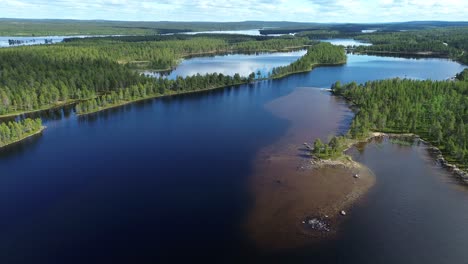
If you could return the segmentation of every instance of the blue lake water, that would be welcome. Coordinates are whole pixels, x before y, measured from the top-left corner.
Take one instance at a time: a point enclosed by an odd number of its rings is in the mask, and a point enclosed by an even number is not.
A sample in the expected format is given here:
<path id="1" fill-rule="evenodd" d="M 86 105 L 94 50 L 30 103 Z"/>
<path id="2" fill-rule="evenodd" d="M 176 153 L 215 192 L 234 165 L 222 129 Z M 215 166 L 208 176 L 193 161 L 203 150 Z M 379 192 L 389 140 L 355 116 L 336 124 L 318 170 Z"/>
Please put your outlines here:
<path id="1" fill-rule="evenodd" d="M 260 71 L 265 78 L 271 71 L 275 67 L 287 65 L 295 61 L 306 53 L 305 49 L 300 51 L 272 53 L 260 53 L 253 55 L 237 54 L 217 55 L 209 57 L 204 57 L 194 58 L 182 61 L 180 65 L 178 65 L 176 69 L 163 75 L 170 79 L 174 79 L 178 76 L 183 77 L 199 74 L 204 75 L 204 74 L 217 72 L 226 75 L 233 75 L 238 73 L 242 76 L 247 76 L 253 72 L 256 73 Z M 148 71 L 144 73 L 151 76 L 159 77 L 161 73 Z"/>
<path id="2" fill-rule="evenodd" d="M 73 36 L 0 36 L 0 48 L 8 47 L 13 46 L 34 45 L 51 44 L 58 43 L 62 42 L 65 38 L 80 38 L 97 37 L 116 36 L 120 35 L 75 35 Z M 21 42 L 10 46 L 9 40 L 17 40 Z"/>
<path id="3" fill-rule="evenodd" d="M 275 142 L 287 131 L 289 124 L 264 108 L 266 103 L 289 94 L 299 87 L 328 87 L 337 80 L 362 82 L 385 78 L 448 79 L 465 67 L 457 63 L 441 59 L 404 59 L 385 57 L 349 55 L 348 63 L 343 66 L 317 68 L 311 72 L 293 75 L 282 79 L 188 95 L 150 100 L 78 118 L 71 112 L 51 111 L 43 115 L 47 129 L 42 135 L 0 150 L 0 263 L 159 263 L 199 257 L 211 262 L 289 261 L 343 263 L 364 263 L 367 255 L 372 263 L 421 263 L 442 263 L 445 256 L 452 263 L 463 263 L 468 257 L 466 251 L 460 251 L 467 240 L 468 230 L 464 227 L 468 219 L 465 203 L 468 194 L 444 181 L 446 174 L 434 180 L 434 171 L 440 171 L 411 149 L 394 151 L 394 147 L 386 147 L 380 152 L 372 147 L 354 155 L 376 173 L 378 183 L 367 198 L 369 202 L 361 203 L 345 224 L 343 238 L 312 248 L 304 248 L 269 254 L 256 248 L 242 227 L 252 202 L 248 184 L 258 150 Z M 221 61 L 209 68 L 211 57 L 194 59 L 177 68 L 176 72 L 187 74 L 200 70 L 219 72 Z M 322 120 L 327 123 L 327 116 L 318 111 L 310 113 L 320 128 Z M 406 164 L 401 169 L 409 173 L 399 174 L 398 164 Z M 417 161 L 413 170 L 407 159 Z M 409 192 L 407 184 L 419 191 Z M 381 166 L 380 162 L 398 158 Z M 324 99 L 321 95 L 309 103 Z M 228 59 L 226 68 L 234 67 Z M 438 213 L 445 217 L 433 218 Z M 410 237 L 404 233 L 413 230 Z"/>
<path id="4" fill-rule="evenodd" d="M 372 45 L 371 43 L 367 43 L 352 39 L 325 39 L 320 41 L 327 42 L 328 42 L 334 45 L 351 46 L 367 46 Z"/>

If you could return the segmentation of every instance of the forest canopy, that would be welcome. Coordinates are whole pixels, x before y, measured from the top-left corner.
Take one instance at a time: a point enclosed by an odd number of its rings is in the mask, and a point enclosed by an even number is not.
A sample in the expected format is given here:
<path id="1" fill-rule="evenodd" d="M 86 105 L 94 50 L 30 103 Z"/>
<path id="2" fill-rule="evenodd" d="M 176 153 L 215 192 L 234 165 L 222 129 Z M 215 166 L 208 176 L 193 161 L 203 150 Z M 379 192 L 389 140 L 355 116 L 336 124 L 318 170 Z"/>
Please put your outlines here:
<path id="1" fill-rule="evenodd" d="M 175 66 L 183 57 L 196 54 L 233 51 L 250 52 L 296 48 L 312 43 L 308 39 L 291 37 L 277 38 L 256 36 L 256 37 L 238 35 L 222 36 L 188 36 L 128 37 L 77 39 L 64 43 L 49 45 L 25 46 L 0 49 L 0 115 L 19 113 L 49 108 L 70 102 L 95 99 L 99 96 L 107 95 L 112 91 L 117 94 L 131 88 L 140 87 L 162 94 L 172 91 L 203 89 L 224 84 L 236 84 L 248 82 L 247 76 L 241 81 L 239 76 L 233 76 L 227 81 L 225 76 L 208 76 L 202 81 L 200 76 L 163 84 L 158 80 L 140 74 L 136 69 L 169 69 Z"/>
<path id="2" fill-rule="evenodd" d="M 461 81 L 440 81 L 399 79 L 394 79 L 374 81 L 359 85 L 354 82 L 342 85 L 338 82 L 331 87 L 334 94 L 343 96 L 358 107 L 358 111 L 351 125 L 348 136 L 352 138 L 359 138 L 366 137 L 369 131 L 404 133 L 415 133 L 435 144 L 450 158 L 468 167 L 468 83 L 465 79 Z"/>

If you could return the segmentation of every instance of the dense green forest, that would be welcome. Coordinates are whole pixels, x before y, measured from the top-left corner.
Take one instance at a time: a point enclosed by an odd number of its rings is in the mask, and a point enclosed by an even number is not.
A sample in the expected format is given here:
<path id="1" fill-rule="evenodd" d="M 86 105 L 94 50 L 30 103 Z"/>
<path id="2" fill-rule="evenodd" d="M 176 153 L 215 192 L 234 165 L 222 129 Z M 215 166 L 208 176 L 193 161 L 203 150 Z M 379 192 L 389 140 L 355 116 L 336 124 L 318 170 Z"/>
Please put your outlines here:
<path id="1" fill-rule="evenodd" d="M 272 70 L 271 77 L 276 78 L 284 76 L 290 74 L 298 72 L 310 71 L 314 67 L 318 65 L 329 64 L 342 64 L 346 62 L 346 55 L 344 49 L 341 47 L 333 45 L 329 43 L 319 43 L 319 44 L 309 47 L 307 53 L 298 60 L 286 66 L 277 67 Z"/>
<path id="2" fill-rule="evenodd" d="M 356 47 L 356 52 L 377 52 L 408 53 L 416 53 L 425 54 L 433 56 L 438 56 L 449 57 L 468 65 L 468 27 L 448 27 L 444 28 L 426 30 L 410 31 L 386 33 L 379 32 L 370 34 L 365 34 L 354 37 L 356 39 L 372 43 L 374 45 L 368 46 L 362 46 Z"/>
<path id="3" fill-rule="evenodd" d="M 0 123 L 0 147 L 7 145 L 20 140 L 29 136 L 43 129 L 41 119 L 34 119 L 26 118 L 26 119 L 16 122 Z"/>
<path id="4" fill-rule="evenodd" d="M 351 83 L 342 85 L 338 82 L 332 86 L 333 93 L 344 97 L 358 107 L 358 111 L 351 125 L 348 136 L 350 138 L 365 138 L 370 131 L 376 131 L 400 133 L 415 133 L 439 147 L 450 159 L 468 167 L 468 81 L 442 81 L 398 79 L 393 79 L 368 82 L 362 85 Z M 460 76 L 466 76 L 467 69 Z"/>
<path id="5" fill-rule="evenodd" d="M 462 81 L 468 81 L 468 68 L 465 68 L 464 70 L 456 75 L 456 79 Z"/>
<path id="6" fill-rule="evenodd" d="M 216 73 L 211 74 L 189 76 L 185 78 L 179 77 L 175 80 L 171 80 L 162 78 L 156 79 L 149 79 L 152 80 L 136 85 L 132 85 L 127 88 L 119 89 L 92 99 L 81 102 L 77 104 L 75 109 L 78 114 L 85 114 L 120 105 L 136 100 L 174 94 L 192 92 L 242 84 L 252 82 L 255 78 L 255 73 L 251 73 L 248 77 L 242 77 L 238 74 L 236 74 L 232 77 Z"/>
<path id="7" fill-rule="evenodd" d="M 364 24 L 352 23 L 314 23 L 298 25 L 281 25 L 280 27 L 268 28 L 260 30 L 261 34 L 286 34 L 295 33 L 317 35 L 313 32 L 321 32 L 320 34 L 327 32 L 334 32 L 339 37 L 344 37 L 356 34 L 361 34 L 365 30 L 375 30 L 381 32 L 396 32 L 404 30 L 416 30 L 433 29 L 449 27 L 459 27 L 468 26 L 468 22 L 459 21 L 461 22 L 452 21 L 454 22 L 444 21 L 413 21 L 409 22 L 385 23 L 368 23 Z"/>
<path id="8" fill-rule="evenodd" d="M 251 82 L 260 77 L 253 73 L 248 76 L 244 77 L 237 74 L 233 76 L 228 76 L 221 74 L 214 73 L 212 74 L 189 76 L 185 78 L 179 77 L 174 80 L 170 80 L 162 78 L 156 79 L 152 78 L 146 79 L 146 81 L 104 94 L 90 100 L 83 101 L 76 106 L 77 113 L 82 114 L 89 113 L 122 104 L 141 99 L 173 94 L 184 93 L 242 84 Z M 277 78 L 294 72 L 311 70 L 314 65 L 344 63 L 346 58 L 343 48 L 332 45 L 328 43 L 318 43 L 308 48 L 308 53 L 289 66 L 274 68 L 270 77 Z"/>
<path id="9" fill-rule="evenodd" d="M 54 19 L 7 19 L 0 19 L 0 35 L 13 36 L 43 36 L 66 35 L 66 36 L 79 35 L 149 35 L 171 33 L 201 31 L 243 30 L 263 28 L 266 27 L 303 27 L 312 25 L 316 23 L 286 22 L 252 21 L 236 22 L 184 22 L 158 21 L 154 22 L 146 21 L 116 21 L 94 20 L 76 20 Z"/>
<path id="10" fill-rule="evenodd" d="M 48 108 L 78 100 L 87 100 L 116 91 L 133 87 L 155 87 L 158 83 L 156 79 L 140 75 L 135 69 L 139 68 L 164 69 L 174 67 L 183 57 L 195 54 L 228 51 L 251 51 L 278 50 L 293 47 L 298 47 L 311 43 L 308 39 L 291 37 L 283 38 L 236 36 L 227 37 L 223 36 L 170 36 L 148 41 L 144 38 L 139 37 L 111 38 L 94 38 L 86 40 L 76 40 L 65 43 L 50 45 L 13 47 L 0 49 L 0 115 L 19 113 Z M 198 84 L 200 89 L 205 89 L 225 82 L 212 81 L 213 76 L 208 76 L 205 84 Z M 173 85 L 164 85 L 165 89 L 172 89 Z M 180 80 L 175 86 L 181 87 Z M 240 83 L 237 79 L 232 83 Z"/>
<path id="11" fill-rule="evenodd" d="M 359 32 L 343 32 L 336 30 L 314 30 L 312 31 L 302 31 L 296 34 L 296 36 L 301 37 L 306 37 L 312 40 L 330 39 L 337 38 L 353 38 L 356 36 L 362 34 Z"/>

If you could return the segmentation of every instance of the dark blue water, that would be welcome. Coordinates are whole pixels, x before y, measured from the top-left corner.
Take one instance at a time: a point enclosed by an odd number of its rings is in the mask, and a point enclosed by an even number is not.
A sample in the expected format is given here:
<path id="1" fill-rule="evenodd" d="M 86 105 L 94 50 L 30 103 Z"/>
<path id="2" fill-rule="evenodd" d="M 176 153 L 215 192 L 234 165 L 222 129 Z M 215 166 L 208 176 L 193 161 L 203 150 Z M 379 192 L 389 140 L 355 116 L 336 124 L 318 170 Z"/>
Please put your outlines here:
<path id="1" fill-rule="evenodd" d="M 263 104 L 290 93 L 298 87 L 329 87 L 334 81 L 364 81 L 398 76 L 402 77 L 444 79 L 451 77 L 464 67 L 456 63 L 440 59 L 412 60 L 351 55 L 346 66 L 319 68 L 310 73 L 294 75 L 287 78 L 190 95 L 145 101 L 77 119 L 72 113 L 62 117 L 53 113 L 44 117 L 48 128 L 43 135 L 0 150 L 0 263 L 147 263 L 172 262 L 187 258 L 206 257 L 205 262 L 218 262 L 258 260 L 271 253 L 259 252 L 253 247 L 242 227 L 252 199 L 247 184 L 255 155 L 259 149 L 273 143 L 286 132 L 289 124 L 266 111 Z M 284 258 L 296 260 L 297 255 L 307 262 L 334 255 L 331 249 L 349 246 L 361 238 L 350 236 L 351 240 L 343 240 L 345 244 L 327 245 L 323 248 L 323 255 L 306 254 L 311 248 L 293 254 L 281 253 Z M 398 253 L 390 249 L 381 252 L 383 261 Z M 366 227 L 353 225 L 351 221 L 347 230 L 358 230 Z M 451 214 L 458 214 L 462 208 L 452 208 Z M 434 229 L 421 235 L 427 236 L 440 230 Z M 363 212 L 368 215 L 373 214 L 372 207 Z M 345 255 L 338 255 L 335 260 L 343 260 Z M 450 248 L 444 248 L 446 255 L 450 254 Z M 401 239 L 390 243 L 406 243 Z M 428 251 L 421 247 L 419 254 Z M 431 208 L 438 211 L 438 204 Z"/>

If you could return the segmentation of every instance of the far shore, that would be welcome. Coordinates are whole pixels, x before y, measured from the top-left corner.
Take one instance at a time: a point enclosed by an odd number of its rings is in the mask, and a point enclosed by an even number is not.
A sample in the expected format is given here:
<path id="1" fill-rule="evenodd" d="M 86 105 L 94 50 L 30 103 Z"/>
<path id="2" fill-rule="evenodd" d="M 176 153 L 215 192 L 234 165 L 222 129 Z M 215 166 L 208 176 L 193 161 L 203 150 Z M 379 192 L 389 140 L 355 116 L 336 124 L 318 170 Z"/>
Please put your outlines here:
<path id="1" fill-rule="evenodd" d="M 118 103 L 117 104 L 113 104 L 93 110 L 88 112 L 78 113 L 77 116 L 82 116 L 99 112 L 105 110 L 114 108 L 140 101 L 157 98 L 167 97 L 177 95 L 191 94 L 195 93 L 208 91 L 246 84 L 249 84 L 249 82 L 243 82 L 235 84 L 229 85 L 224 85 L 218 86 L 202 89 L 190 91 L 174 92 L 168 94 L 164 94 L 152 95 L 145 97 Z M 318 67 L 327 66 L 338 66 L 346 64 L 346 61 L 342 61 L 344 62 L 326 64 L 320 63 L 322 64 L 315 64 L 311 65 L 310 69 L 305 70 L 301 71 L 297 71 L 281 75 L 264 78 L 256 79 L 251 83 L 253 83 L 261 81 L 279 79 L 284 78 L 291 75 L 299 73 L 309 72 Z"/>
<path id="2" fill-rule="evenodd" d="M 318 67 L 333 66 L 340 66 L 346 64 L 346 61 L 341 61 L 343 62 L 333 63 L 322 63 L 312 64 L 310 68 L 309 69 L 291 72 L 279 75 L 273 76 L 270 78 L 268 79 L 279 79 L 292 75 L 300 73 L 304 73 L 309 72 Z"/>
<path id="3" fill-rule="evenodd" d="M 192 91 L 177 92 L 161 95 L 154 95 L 123 102 L 116 104 L 111 105 L 89 112 L 77 114 L 79 115 L 83 115 L 95 113 L 104 110 L 114 108 L 136 102 L 144 100 L 156 98 L 163 97 L 201 92 L 233 86 L 245 84 L 247 83 L 239 83 L 235 84 L 226 86 L 220 86 L 209 88 Z M 198 56 L 214 54 L 224 54 L 228 52 L 240 52 L 238 53 L 247 52 L 280 52 L 297 50 L 303 48 L 310 46 L 311 45 L 301 45 L 303 46 L 286 47 L 282 49 L 270 50 L 245 51 L 232 49 L 226 50 L 220 50 L 205 52 L 192 53 L 184 54 L 181 58 L 187 58 L 193 56 Z M 30 114 L 74 104 L 85 100 L 81 99 L 73 99 L 43 107 L 39 109 L 20 111 L 0 115 L 0 119 L 5 118 L 15 117 L 26 114 Z M 271 79 L 279 79 L 298 72 L 295 72 L 282 76 L 267 78 L 262 78 L 254 81 L 261 81 Z M 174 69 L 172 67 L 164 69 L 151 69 L 151 71 L 156 72 L 162 72 Z M 311 69 L 303 72 L 307 72 L 320 65 L 316 65 Z M 141 72 L 147 69 L 140 69 Z M 98 96 L 91 98 L 90 99 L 96 98 Z M 130 63 L 132 62 L 125 62 Z"/>

